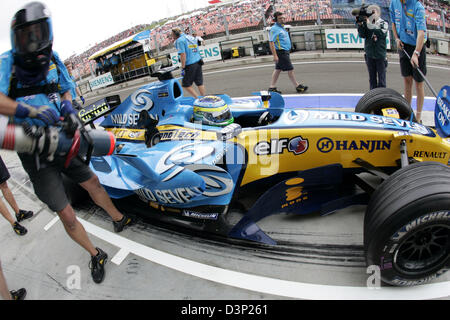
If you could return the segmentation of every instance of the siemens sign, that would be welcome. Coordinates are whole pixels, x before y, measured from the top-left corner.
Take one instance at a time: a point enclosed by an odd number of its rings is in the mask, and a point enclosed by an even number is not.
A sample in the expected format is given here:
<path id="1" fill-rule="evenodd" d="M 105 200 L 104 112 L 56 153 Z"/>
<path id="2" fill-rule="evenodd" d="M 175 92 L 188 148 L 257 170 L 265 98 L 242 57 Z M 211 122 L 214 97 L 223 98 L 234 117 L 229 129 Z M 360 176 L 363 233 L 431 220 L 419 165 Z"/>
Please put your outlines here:
<path id="1" fill-rule="evenodd" d="M 222 57 L 219 44 L 215 43 L 217 44 L 212 44 L 205 46 L 200 46 L 199 48 L 199 52 L 204 62 L 220 60 L 222 59 Z M 173 67 L 174 66 L 180 66 L 180 62 L 178 53 L 177 52 L 170 54 L 171 59 Z"/>
<path id="2" fill-rule="evenodd" d="M 91 88 L 91 90 L 94 90 L 105 87 L 109 85 L 114 84 L 114 81 L 112 76 L 110 72 L 105 74 L 104 74 L 95 78 L 94 79 L 89 81 L 89 84 Z"/>
<path id="3" fill-rule="evenodd" d="M 325 30 L 327 49 L 340 48 L 359 48 L 364 49 L 364 39 L 359 37 L 357 29 L 327 29 Z M 389 34 L 387 34 L 386 42 L 387 46 L 387 49 L 390 49 L 390 41 Z"/>

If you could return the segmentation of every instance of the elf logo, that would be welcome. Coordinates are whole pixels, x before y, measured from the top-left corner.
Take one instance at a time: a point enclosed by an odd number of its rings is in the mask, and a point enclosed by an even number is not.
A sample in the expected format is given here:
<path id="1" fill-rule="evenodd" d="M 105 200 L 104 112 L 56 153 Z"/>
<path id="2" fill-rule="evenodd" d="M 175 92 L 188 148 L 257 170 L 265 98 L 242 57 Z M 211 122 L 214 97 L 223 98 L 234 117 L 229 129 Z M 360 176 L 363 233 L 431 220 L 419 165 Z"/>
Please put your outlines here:
<path id="1" fill-rule="evenodd" d="M 305 140 L 300 137 L 296 137 L 289 141 L 288 150 L 296 155 L 298 155 L 304 153 L 308 148 L 308 140 L 305 139 Z"/>
<path id="2" fill-rule="evenodd" d="M 308 140 L 304 139 L 300 136 L 290 139 L 286 138 L 280 139 L 272 139 L 270 142 L 266 141 L 259 142 L 254 149 L 255 154 L 259 155 L 263 155 L 282 154 L 286 148 L 290 152 L 294 153 L 295 155 L 299 155 L 307 151 L 309 146 Z"/>

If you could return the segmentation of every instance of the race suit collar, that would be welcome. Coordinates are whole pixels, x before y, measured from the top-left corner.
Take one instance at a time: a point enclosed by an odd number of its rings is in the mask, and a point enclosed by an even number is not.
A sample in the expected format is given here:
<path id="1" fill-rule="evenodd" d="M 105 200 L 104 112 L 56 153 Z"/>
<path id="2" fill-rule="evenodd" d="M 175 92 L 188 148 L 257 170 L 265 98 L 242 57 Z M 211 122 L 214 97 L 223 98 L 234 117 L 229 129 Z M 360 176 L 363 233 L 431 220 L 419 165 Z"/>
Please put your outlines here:
<path id="1" fill-rule="evenodd" d="M 22 68 L 18 65 L 15 65 L 15 70 L 16 76 L 21 84 L 29 86 L 38 84 L 46 79 L 48 73 L 49 67 L 50 62 L 38 70 L 30 71 L 26 70 Z"/>

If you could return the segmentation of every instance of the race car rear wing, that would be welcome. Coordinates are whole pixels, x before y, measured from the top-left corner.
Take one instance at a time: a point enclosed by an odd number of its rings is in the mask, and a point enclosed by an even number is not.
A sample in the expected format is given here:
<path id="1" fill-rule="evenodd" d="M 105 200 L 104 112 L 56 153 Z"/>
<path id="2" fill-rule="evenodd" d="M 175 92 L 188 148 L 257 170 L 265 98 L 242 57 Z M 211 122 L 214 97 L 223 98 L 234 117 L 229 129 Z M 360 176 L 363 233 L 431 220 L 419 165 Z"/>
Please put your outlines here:
<path id="1" fill-rule="evenodd" d="M 449 102 L 450 86 L 444 86 L 442 88 L 437 96 L 435 108 L 435 115 L 434 117 L 436 130 L 442 138 L 446 138 L 450 136 L 450 104 Z"/>

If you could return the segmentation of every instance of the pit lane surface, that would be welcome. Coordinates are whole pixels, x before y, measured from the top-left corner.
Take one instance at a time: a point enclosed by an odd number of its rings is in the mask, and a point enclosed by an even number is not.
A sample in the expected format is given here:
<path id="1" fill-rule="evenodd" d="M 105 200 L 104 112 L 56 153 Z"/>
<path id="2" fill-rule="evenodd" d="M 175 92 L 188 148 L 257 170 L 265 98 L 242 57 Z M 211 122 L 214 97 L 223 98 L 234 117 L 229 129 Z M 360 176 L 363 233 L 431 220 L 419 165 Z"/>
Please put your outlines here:
<path id="1" fill-rule="evenodd" d="M 22 224 L 30 230 L 25 237 L 17 237 L 4 219 L 0 220 L 1 257 L 10 288 L 27 287 L 29 299 L 278 299 L 294 298 L 357 299 L 448 299 L 450 295 L 450 274 L 446 275 L 426 286 L 401 289 L 384 287 L 378 290 L 367 289 L 369 278 L 365 264 L 362 244 L 363 206 L 349 208 L 325 217 L 314 215 L 300 217 L 283 215 L 268 217 L 257 224 L 281 244 L 275 247 L 260 245 L 252 246 L 205 238 L 141 221 L 119 234 L 112 233 L 112 225 L 108 216 L 101 209 L 89 204 L 77 209 L 77 215 L 82 220 L 94 243 L 109 253 L 106 280 L 100 285 L 93 284 L 89 273 L 87 253 L 67 236 L 60 221 L 34 195 L 30 184 L 15 154 L 4 150 L 0 152 L 12 175 L 9 184 L 22 208 L 35 210 L 35 217 Z M 332 62 L 314 61 L 308 62 L 295 63 L 297 79 L 310 86 L 309 93 L 362 93 L 367 91 L 368 81 L 364 63 L 352 61 Z M 231 96 L 249 96 L 251 92 L 267 88 L 273 67 L 270 63 L 248 67 L 205 72 L 205 83 L 209 94 L 226 92 Z M 448 67 L 429 68 L 428 78 L 436 91 L 448 81 Z M 391 62 L 387 76 L 388 86 L 402 92 L 402 82 L 397 64 Z M 286 74 L 281 74 L 278 87 L 285 94 L 295 94 Z M 117 91 L 123 100 L 136 88 L 128 88 Z M 88 103 L 102 97 L 89 97 Z"/>

